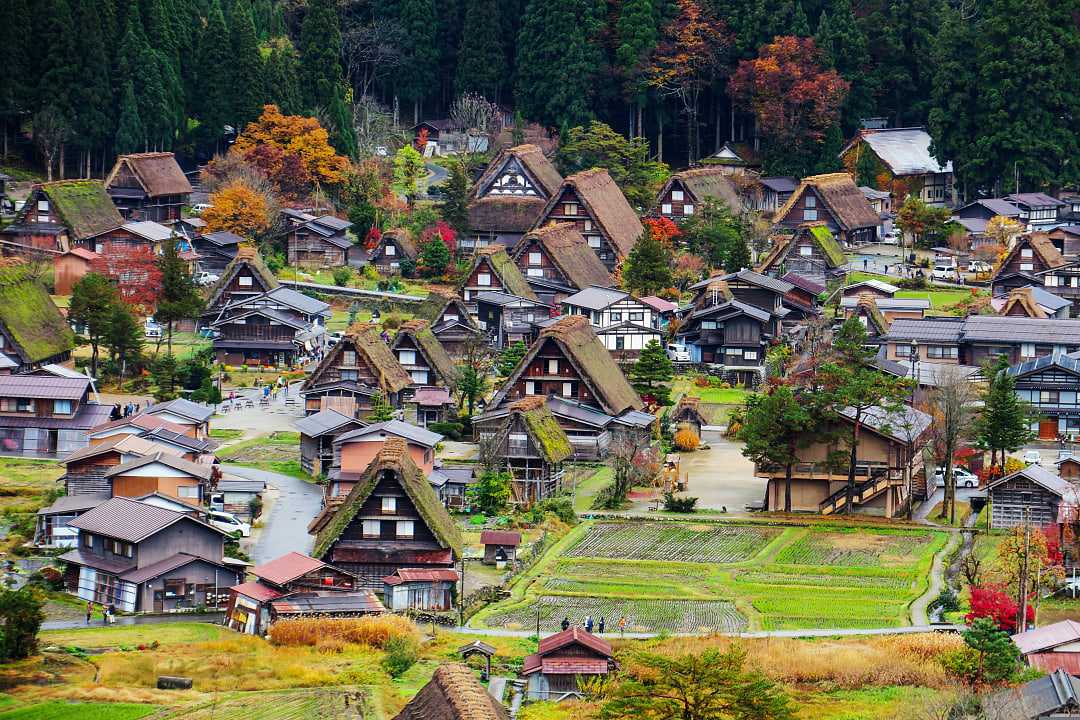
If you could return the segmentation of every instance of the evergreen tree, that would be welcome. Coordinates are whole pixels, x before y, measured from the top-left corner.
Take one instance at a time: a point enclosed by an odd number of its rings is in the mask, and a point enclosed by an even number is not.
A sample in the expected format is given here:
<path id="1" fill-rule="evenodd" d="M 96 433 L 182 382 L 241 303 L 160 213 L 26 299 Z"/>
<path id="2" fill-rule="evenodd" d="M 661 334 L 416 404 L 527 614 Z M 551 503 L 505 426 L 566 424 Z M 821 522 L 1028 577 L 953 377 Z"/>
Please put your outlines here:
<path id="1" fill-rule="evenodd" d="M 312 0 L 302 25 L 300 37 L 300 67 L 301 89 L 306 109 L 312 111 L 318 108 L 328 108 L 336 97 L 342 77 L 341 57 L 341 38 L 337 13 L 332 0 Z"/>
<path id="2" fill-rule="evenodd" d="M 628 374 L 628 378 L 636 391 L 643 396 L 651 396 L 658 405 L 671 405 L 670 388 L 667 384 L 674 378 L 674 371 L 673 366 L 664 349 L 657 340 L 650 340 L 642 350 L 640 355 L 636 362 L 632 365 Z"/>
<path id="3" fill-rule="evenodd" d="M 208 23 L 201 38 L 198 77 L 199 116 L 202 122 L 201 134 L 209 141 L 217 144 L 223 136 L 225 126 L 229 124 L 233 102 L 233 86 L 231 37 L 225 19 L 220 0 L 212 0 L 209 12 Z"/>
<path id="4" fill-rule="evenodd" d="M 935 157 L 952 159 L 956 180 L 961 181 L 967 179 L 967 158 L 971 156 L 978 132 L 974 125 L 976 109 L 979 101 L 978 70 L 970 57 L 971 51 L 979 41 L 974 22 L 961 16 L 958 8 L 946 6 L 932 52 L 932 95 L 928 126 L 932 141 L 931 151 Z"/>
<path id="5" fill-rule="evenodd" d="M 804 11 L 800 0 L 795 0 L 792 17 L 791 25 L 789 34 L 801 37 L 808 37 L 811 35 L 809 21 Z"/>
<path id="6" fill-rule="evenodd" d="M 278 38 L 274 43 L 266 63 L 265 73 L 268 103 L 277 105 L 284 115 L 295 115 L 301 113 L 303 108 L 302 95 L 299 84 L 299 61 L 295 50 L 286 38 Z"/>
<path id="7" fill-rule="evenodd" d="M 116 288 L 105 275 L 91 271 L 85 275 L 73 286 L 68 315 L 72 322 L 83 327 L 91 349 L 91 368 L 90 373 L 93 378 L 98 376 L 99 349 L 107 334 L 111 320 L 113 307 L 119 303 L 119 297 Z"/>
<path id="8" fill-rule="evenodd" d="M 975 422 L 976 441 L 981 449 L 991 451 L 991 464 L 1003 463 L 1007 453 L 1019 449 L 1032 439 L 1033 434 L 1030 428 L 1031 419 L 1028 406 L 1016 395 L 1015 378 L 1007 373 L 1009 365 L 1007 358 L 1002 354 L 995 365 L 987 368 L 986 373 L 990 380 L 983 393 L 983 410 Z"/>
<path id="9" fill-rule="evenodd" d="M 418 263 L 422 276 L 429 278 L 436 278 L 444 275 L 451 262 L 450 252 L 443 241 L 436 236 L 421 246 L 418 258 Z"/>
<path id="10" fill-rule="evenodd" d="M 827 63 L 851 84 L 841 112 L 842 131 L 845 137 L 853 135 L 860 126 L 860 120 L 872 114 L 875 89 L 875 77 L 867 70 L 871 63 L 866 36 L 856 20 L 850 0 L 831 0 L 828 9 L 821 14 L 815 40 Z"/>
<path id="11" fill-rule="evenodd" d="M 121 103 L 121 112 L 119 120 L 119 125 L 114 142 L 114 150 L 120 154 L 137 152 L 144 147 L 145 132 L 140 119 L 136 102 L 133 83 L 129 80 L 125 83 Z"/>
<path id="12" fill-rule="evenodd" d="M 27 32 L 35 19 L 30 4 L 31 0 L 5 0 L 5 23 L 0 29 L 0 68 L 4 68 L 4 81 L 0 83 L 0 157 L 7 157 L 12 129 L 17 129 L 23 115 L 29 112 L 34 100 L 34 88 L 31 81 L 34 74 L 32 70 L 33 58 L 31 33 Z"/>
<path id="13" fill-rule="evenodd" d="M 878 110 L 892 118 L 892 126 L 905 127 L 925 124 L 931 95 L 931 67 L 924 59 L 930 57 L 934 38 L 940 21 L 944 0 L 892 0 L 881 5 L 880 10 L 868 13 L 863 22 L 866 36 L 872 35 L 877 39 L 874 46 L 878 54 L 875 72 L 876 85 L 883 92 L 878 99 Z M 834 25 L 840 15 L 833 13 Z"/>
<path id="14" fill-rule="evenodd" d="M 114 125 L 113 108 L 113 90 L 110 83 L 110 64 L 106 48 L 98 5 L 107 3 L 97 3 L 92 0 L 76 0 L 75 23 L 80 30 L 79 39 L 81 62 L 80 76 L 82 81 L 74 87 L 74 99 L 79 111 L 74 118 L 74 132 L 79 144 L 88 155 L 93 150 L 107 145 L 112 138 Z"/>
<path id="15" fill-rule="evenodd" d="M 168 352 L 172 354 L 173 323 L 183 320 L 196 317 L 203 307 L 203 300 L 196 288 L 186 262 L 179 257 L 176 236 L 163 243 L 162 253 L 158 256 L 158 265 L 161 272 L 160 294 L 155 312 L 155 319 L 166 324 L 168 341 Z"/>
<path id="16" fill-rule="evenodd" d="M 462 34 L 460 50 L 458 54 L 455 87 L 457 93 L 475 92 L 492 101 L 498 101 L 504 74 L 504 57 L 502 45 L 494 41 L 500 31 L 499 0 L 466 0 L 464 23 L 465 30 Z"/>
<path id="17" fill-rule="evenodd" d="M 669 249 L 647 229 L 637 242 L 623 265 L 621 276 L 623 288 L 630 292 L 642 295 L 651 295 L 673 285 L 672 266 L 672 255 Z"/>
<path id="18" fill-rule="evenodd" d="M 439 59 L 435 23 L 431 20 L 438 16 L 434 0 L 398 0 L 397 19 L 402 31 L 402 41 L 400 46 L 401 62 L 393 73 L 395 92 L 413 103 L 413 123 L 419 122 L 419 111 L 422 100 L 434 89 L 433 77 L 436 73 L 436 65 Z"/>
<path id="19" fill-rule="evenodd" d="M 142 362 L 144 329 L 140 321 L 125 303 L 119 301 L 113 307 L 104 343 L 109 349 L 111 359 L 118 371 L 121 384 L 126 375 Z"/>
<path id="20" fill-rule="evenodd" d="M 48 88 L 47 105 L 70 127 L 75 120 L 78 112 L 76 101 L 77 87 L 80 82 L 80 63 L 78 43 L 69 0 L 47 0 L 42 3 L 38 15 L 42 22 L 40 40 L 44 50 L 40 72 L 41 87 Z M 63 177 L 63 159 L 61 159 L 61 177 Z"/>
<path id="21" fill-rule="evenodd" d="M 394 411 L 387 399 L 385 394 L 381 390 L 376 392 L 372 399 L 372 408 L 368 419 L 370 423 L 384 422 L 394 419 Z"/>
<path id="22" fill-rule="evenodd" d="M 487 385 L 487 376 L 472 364 L 465 364 L 462 368 L 457 389 L 462 401 L 466 404 L 468 415 L 472 417 L 476 401 L 483 395 Z"/>
<path id="23" fill-rule="evenodd" d="M 508 345 L 501 351 L 495 365 L 496 371 L 500 377 L 509 377 L 517 365 L 526 354 L 528 349 L 524 342 L 520 340 L 515 343 Z"/>
<path id="24" fill-rule="evenodd" d="M 451 164 L 449 177 L 444 186 L 445 194 L 445 200 L 440 209 L 443 219 L 452 227 L 459 237 L 466 235 L 469 230 L 468 203 L 469 187 L 464 162 L 455 162 Z"/>
<path id="25" fill-rule="evenodd" d="M 809 432 L 816 425 L 814 417 L 805 399 L 798 396 L 790 385 L 779 385 L 771 388 L 764 394 L 752 396 L 747 402 L 745 420 L 739 433 L 739 438 L 744 444 L 741 454 L 760 465 L 782 466 L 785 470 L 784 512 L 792 512 L 791 492 L 793 468 L 799 461 L 799 450 L 805 447 L 813 437 Z"/>
<path id="26" fill-rule="evenodd" d="M 615 26 L 618 44 L 615 49 L 615 64 L 624 82 L 624 96 L 634 103 L 637 112 L 635 120 L 637 127 L 634 135 L 642 136 L 641 126 L 642 108 L 647 98 L 649 61 L 659 39 L 658 24 L 658 14 L 653 0 L 626 0 L 621 7 L 621 11 Z"/>
<path id="27" fill-rule="evenodd" d="M 330 139 L 331 143 L 340 154 L 354 159 L 357 155 L 357 143 L 351 110 L 345 101 L 343 95 L 344 91 L 341 85 L 336 88 L 327 113 L 329 123 Z"/>
<path id="28" fill-rule="evenodd" d="M 170 70 L 161 53 L 153 49 L 148 44 L 142 46 L 138 61 L 142 71 L 135 74 L 135 93 L 139 115 L 143 122 L 143 127 L 149 148 L 157 150 L 171 146 L 171 140 L 175 127 L 173 120 L 172 108 L 167 87 Z"/>
<path id="29" fill-rule="evenodd" d="M 508 504 L 511 493 L 510 483 L 512 478 L 511 473 L 504 471 L 499 472 L 488 470 L 481 473 L 476 483 L 469 485 L 467 489 L 467 496 L 469 500 L 478 510 L 486 515 L 492 516 L 497 515 L 505 510 Z"/>
<path id="30" fill-rule="evenodd" d="M 983 617 L 975 620 L 970 627 L 962 633 L 965 644 L 972 655 L 971 671 L 967 673 L 972 686 L 998 683 L 1011 677 L 1016 671 L 1020 656 L 1020 651 L 1007 632 L 1000 630 L 991 618 Z"/>
<path id="31" fill-rule="evenodd" d="M 6 588 L 0 591 L 0 623 L 5 631 L 0 637 L 0 660 L 6 661 L 19 660 L 29 657 L 36 652 L 38 631 L 46 618 L 44 597 L 32 584 L 19 589 Z"/>
<path id="32" fill-rule="evenodd" d="M 180 381 L 178 375 L 178 364 L 174 355 L 166 354 L 155 359 L 150 369 L 151 377 L 155 385 L 153 392 L 154 399 L 159 402 L 175 399 L 178 395 Z"/>
<path id="33" fill-rule="evenodd" d="M 528 0 L 518 40 L 516 68 L 517 74 L 515 98 L 526 116 L 543 124 L 554 127 L 583 124 L 592 114 L 589 100 L 592 90 L 593 54 L 588 33 L 592 23 L 586 0 Z"/>
<path id="34" fill-rule="evenodd" d="M 235 126 L 240 129 L 260 115 L 264 96 L 263 73 L 263 65 L 250 4 L 247 0 L 236 0 L 230 15 L 233 51 L 234 55 L 232 65 L 234 86 L 232 119 Z"/>

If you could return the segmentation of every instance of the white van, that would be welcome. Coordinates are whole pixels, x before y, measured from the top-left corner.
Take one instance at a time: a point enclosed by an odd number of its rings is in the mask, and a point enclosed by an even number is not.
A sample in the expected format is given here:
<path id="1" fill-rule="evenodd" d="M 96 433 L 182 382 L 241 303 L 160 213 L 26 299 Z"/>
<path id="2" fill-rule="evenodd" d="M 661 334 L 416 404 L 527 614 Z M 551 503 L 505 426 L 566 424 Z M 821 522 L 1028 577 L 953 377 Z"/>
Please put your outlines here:
<path id="1" fill-rule="evenodd" d="M 249 537 L 251 532 L 251 527 L 249 523 L 245 523 L 241 521 L 233 514 L 221 511 L 211 511 L 209 514 L 209 522 L 210 524 L 231 534 L 239 532 L 242 537 Z"/>
<path id="2" fill-rule="evenodd" d="M 933 279 L 954 282 L 958 281 L 958 269 L 953 265 L 935 264 L 932 271 L 932 275 Z"/>
<path id="3" fill-rule="evenodd" d="M 689 350 L 685 345 L 677 344 L 668 344 L 666 351 L 669 359 L 674 362 L 690 362 L 691 360 Z"/>

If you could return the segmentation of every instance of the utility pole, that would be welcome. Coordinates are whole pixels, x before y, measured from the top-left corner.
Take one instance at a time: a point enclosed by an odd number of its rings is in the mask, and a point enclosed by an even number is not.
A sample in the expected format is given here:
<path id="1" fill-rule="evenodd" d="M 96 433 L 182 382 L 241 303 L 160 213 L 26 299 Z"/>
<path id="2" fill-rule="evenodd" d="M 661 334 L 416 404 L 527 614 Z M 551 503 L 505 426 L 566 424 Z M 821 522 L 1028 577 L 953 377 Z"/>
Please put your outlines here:
<path id="1" fill-rule="evenodd" d="M 1027 592 L 1030 531 L 1030 508 L 1024 508 L 1024 546 L 1019 583 L 1018 616 L 1016 625 L 1018 634 L 1026 631 Z"/>
<path id="2" fill-rule="evenodd" d="M 466 566 L 466 560 L 463 551 L 461 559 L 461 586 L 458 599 L 459 609 L 459 626 L 464 626 L 464 604 L 465 588 Z"/>

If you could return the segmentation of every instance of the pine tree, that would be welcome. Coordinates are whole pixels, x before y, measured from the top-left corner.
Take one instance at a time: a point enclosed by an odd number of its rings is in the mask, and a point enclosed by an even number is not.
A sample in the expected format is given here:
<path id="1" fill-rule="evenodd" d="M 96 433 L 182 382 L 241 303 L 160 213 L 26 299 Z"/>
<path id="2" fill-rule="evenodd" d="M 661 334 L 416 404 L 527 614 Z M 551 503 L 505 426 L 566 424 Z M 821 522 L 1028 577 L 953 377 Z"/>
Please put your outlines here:
<path id="1" fill-rule="evenodd" d="M 951 7 L 945 8 L 941 26 L 936 37 L 931 57 L 933 70 L 931 108 L 929 113 L 928 128 L 933 141 L 931 150 L 935 157 L 952 159 L 955 175 L 959 182 L 968 178 L 967 160 L 971 155 L 978 135 L 974 117 L 979 101 L 978 71 L 968 54 L 980 42 L 973 22 L 962 17 L 959 10 Z"/>
<path id="2" fill-rule="evenodd" d="M 196 288 L 186 262 L 179 257 L 176 236 L 163 243 L 162 251 L 158 259 L 158 266 L 161 272 L 160 293 L 155 313 L 155 319 L 166 324 L 168 343 L 168 353 L 172 353 L 173 324 L 186 319 L 195 318 L 201 310 L 204 303 Z"/>
<path id="3" fill-rule="evenodd" d="M 219 142 L 230 119 L 234 89 L 233 85 L 231 37 L 225 19 L 220 0 L 212 0 L 207 26 L 203 32 L 200 47 L 199 69 L 197 73 L 199 90 L 199 116 L 202 122 L 202 134 L 207 140 L 215 143 Z"/>
<path id="4" fill-rule="evenodd" d="M 418 260 L 418 264 L 422 275 L 427 278 L 435 278 L 443 276 L 451 262 L 450 252 L 443 241 L 436 237 L 421 245 Z"/>
<path id="5" fill-rule="evenodd" d="M 290 115 L 300 114 L 303 107 L 302 96 L 299 85 L 299 62 L 295 50 L 286 38 L 277 38 L 268 57 L 265 71 L 266 77 L 267 99 L 269 103 L 277 105 L 283 114 Z"/>
<path id="6" fill-rule="evenodd" d="M 647 230 L 646 230 L 631 251 L 622 268 L 622 283 L 625 290 L 643 295 L 650 295 L 673 285 L 672 266 L 672 256 L 670 250 Z"/>
<path id="7" fill-rule="evenodd" d="M 42 3 L 38 17 L 43 18 L 40 38 L 42 47 L 47 48 L 42 59 L 40 74 L 41 87 L 49 88 L 43 99 L 47 98 L 47 106 L 70 127 L 76 119 L 78 108 L 76 103 L 77 87 L 80 81 L 80 62 L 76 30 L 74 26 L 70 3 L 66 0 L 48 0 Z M 64 174 L 64 157 L 61 143 L 60 177 Z"/>
<path id="8" fill-rule="evenodd" d="M 141 71 L 135 74 L 135 92 L 139 115 L 142 119 L 146 138 L 151 149 L 160 149 L 171 146 L 171 138 L 175 127 L 173 121 L 172 106 L 167 88 L 168 76 L 171 71 L 161 53 L 153 49 L 148 45 L 144 45 L 139 56 Z"/>
<path id="9" fill-rule="evenodd" d="M 465 236 L 469 231 L 468 199 L 469 189 L 468 180 L 463 162 L 454 162 L 451 166 L 449 177 L 444 186 L 445 194 L 445 200 L 440 209 L 443 219 L 452 227 L 459 237 Z"/>
<path id="10" fill-rule="evenodd" d="M 137 152 L 144 148 L 145 140 L 145 133 L 138 112 L 133 83 L 129 80 L 125 83 L 121 103 L 121 112 L 119 120 L 119 125 L 114 142 L 114 150 L 121 154 Z"/>
<path id="11" fill-rule="evenodd" d="M 622 5 L 620 14 L 615 26 L 618 43 L 615 49 L 615 64 L 624 82 L 624 96 L 634 104 L 637 111 L 635 120 L 636 128 L 635 135 L 641 136 L 642 112 L 647 96 L 648 87 L 647 78 L 651 53 L 655 50 L 659 38 L 658 25 L 658 14 L 653 0 L 627 0 Z"/>
<path id="12" fill-rule="evenodd" d="M 777 465 L 785 468 L 784 512 L 792 512 L 791 494 L 793 467 L 799 460 L 799 451 L 813 438 L 808 432 L 815 424 L 813 415 L 804 398 L 798 397 L 790 385 L 778 385 L 770 389 L 767 393 L 751 397 L 747 404 L 747 412 L 738 438 L 744 443 L 742 454 L 759 465 Z"/>
<path id="13" fill-rule="evenodd" d="M 301 88 L 306 109 L 312 111 L 318 108 L 328 108 L 334 100 L 342 78 L 342 70 L 340 62 L 341 48 L 341 38 L 337 13 L 332 0 L 312 0 L 302 25 L 300 37 L 300 68 Z"/>
<path id="14" fill-rule="evenodd" d="M 656 340 L 650 340 L 642 350 L 640 355 L 636 362 L 632 365 L 628 374 L 628 378 L 636 391 L 643 396 L 651 396 L 658 405 L 671 405 L 670 394 L 670 388 L 665 384 L 670 382 L 674 376 L 673 366 L 664 349 Z"/>
<path id="15" fill-rule="evenodd" d="M 860 120 L 872 114 L 876 77 L 867 70 L 871 63 L 866 36 L 856 20 L 850 0 L 831 0 L 829 8 L 821 13 L 815 40 L 827 63 L 851 84 L 842 109 L 841 121 L 844 137 L 853 135 L 860 125 Z"/>
<path id="16" fill-rule="evenodd" d="M 4 68 L 4 82 L 0 82 L 0 131 L 2 135 L 0 142 L 0 157 L 7 157 L 10 139 L 9 128 L 16 128 L 21 118 L 31 108 L 34 91 L 31 80 L 34 73 L 31 69 L 34 55 L 32 51 L 30 33 L 25 31 L 33 22 L 34 14 L 30 6 L 30 0 L 5 0 L 5 23 L 0 29 L 0 67 Z"/>
<path id="17" fill-rule="evenodd" d="M 808 37 L 811 35 L 809 21 L 804 11 L 800 0 L 795 0 L 792 17 L 791 25 L 789 34 L 801 37 Z"/>
<path id="18" fill-rule="evenodd" d="M 76 85 L 74 95 L 79 111 L 74 118 L 76 138 L 88 157 L 92 150 L 107 145 L 112 138 L 114 122 L 113 111 L 113 90 L 110 83 L 110 64 L 105 45 L 101 23 L 101 14 L 94 0 L 77 0 L 75 16 L 75 23 L 80 29 L 81 82 Z"/>
<path id="19" fill-rule="evenodd" d="M 237 129 L 243 128 L 249 122 L 257 118 L 261 113 L 264 95 L 263 74 L 263 65 L 250 4 L 247 0 L 236 0 L 230 17 L 233 49 L 234 56 L 232 65 L 234 86 L 232 120 Z"/>
<path id="20" fill-rule="evenodd" d="M 584 0 L 529 0 L 518 38 L 515 98 L 526 116 L 545 125 L 556 127 L 584 124 L 592 114 L 589 99 L 592 91 L 593 53 L 588 34 L 592 19 Z"/>
<path id="21" fill-rule="evenodd" d="M 466 0 L 464 23 L 460 50 L 458 54 L 455 87 L 457 93 L 475 92 L 492 101 L 498 101 L 503 78 L 504 55 L 502 46 L 495 41 L 500 31 L 499 0 Z"/>
<path id="22" fill-rule="evenodd" d="M 879 108 L 891 117 L 896 128 L 925 124 L 931 95 L 931 69 L 924 59 L 930 56 L 934 38 L 940 22 L 944 0 L 892 0 L 883 4 L 881 12 L 871 12 L 863 19 L 866 35 L 874 34 L 878 60 L 874 74 L 877 85 L 884 92 L 879 98 Z M 838 20 L 838 15 L 834 13 L 833 20 Z"/>
<path id="23" fill-rule="evenodd" d="M 327 112 L 328 119 L 330 123 L 330 140 L 336 150 L 343 155 L 354 159 L 357 154 L 357 143 L 351 110 L 346 103 L 343 96 L 343 89 L 340 85 L 336 88 Z"/>
<path id="24" fill-rule="evenodd" d="M 402 61 L 393 73 L 395 91 L 402 97 L 413 102 L 413 123 L 419 122 L 419 110 L 421 102 L 435 87 L 436 64 L 439 59 L 435 24 L 432 19 L 438 16 L 434 0 L 398 0 L 397 20 L 402 30 L 402 41 L 400 47 Z"/>
<path id="25" fill-rule="evenodd" d="M 381 390 L 376 392 L 372 399 L 372 408 L 368 420 L 371 423 L 385 422 L 394 419 L 394 411 L 387 399 L 385 394 Z"/>
<path id="26" fill-rule="evenodd" d="M 500 377 L 509 377 L 517 365 L 526 354 L 528 349 L 524 342 L 520 340 L 510 345 L 507 345 L 500 353 L 495 365 L 495 369 Z"/>
<path id="27" fill-rule="evenodd" d="M 85 274 L 73 287 L 68 316 L 73 323 L 83 326 L 91 349 L 91 377 L 98 377 L 99 348 L 105 341 L 111 320 L 113 307 L 120 302 L 116 288 L 106 276 L 95 272 Z"/>
<path id="28" fill-rule="evenodd" d="M 104 341 L 109 350 L 111 360 L 119 370 L 119 379 L 122 384 L 125 374 L 142 360 L 144 329 L 142 323 L 135 316 L 126 303 L 118 302 L 113 306 L 107 332 Z M 175 362 L 172 369 L 175 375 Z"/>
<path id="29" fill-rule="evenodd" d="M 983 394 L 983 410 L 974 423 L 977 443 L 982 449 L 990 451 L 992 465 L 1000 460 L 1003 466 L 1006 454 L 1018 449 L 1031 440 L 1033 434 L 1030 428 L 1031 421 L 1028 406 L 1017 396 L 1014 377 L 1007 373 L 1009 365 L 1005 356 L 1000 356 L 997 364 L 986 369 L 990 381 Z"/>

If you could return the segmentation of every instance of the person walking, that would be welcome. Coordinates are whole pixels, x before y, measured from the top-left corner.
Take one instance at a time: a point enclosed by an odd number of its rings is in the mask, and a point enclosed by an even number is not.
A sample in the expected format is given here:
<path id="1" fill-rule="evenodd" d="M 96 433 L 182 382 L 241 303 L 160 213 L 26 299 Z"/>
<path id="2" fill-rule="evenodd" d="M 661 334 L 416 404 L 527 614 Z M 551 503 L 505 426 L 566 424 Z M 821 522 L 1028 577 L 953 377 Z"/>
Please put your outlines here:
<path id="1" fill-rule="evenodd" d="M 92 617 L 93 609 L 93 605 L 92 601 L 88 601 L 86 608 L 86 624 L 90 625 Z"/>
<path id="2" fill-rule="evenodd" d="M 584 624 L 586 632 L 592 633 L 594 622 L 590 614 L 589 616 L 586 617 Z"/>
<path id="3" fill-rule="evenodd" d="M 599 620 L 598 627 L 598 634 L 603 634 L 605 631 L 605 617 L 601 616 Z"/>
<path id="4" fill-rule="evenodd" d="M 627 623 L 625 616 L 621 616 L 618 622 L 619 629 L 621 634 L 625 635 L 625 631 Z"/>
<path id="5" fill-rule="evenodd" d="M 570 621 L 567 615 L 561 622 L 561 627 L 563 631 L 569 630 L 570 625 Z"/>
<path id="6" fill-rule="evenodd" d="M 110 603 L 107 609 L 108 624 L 115 624 L 116 616 L 116 609 L 114 604 Z"/>

